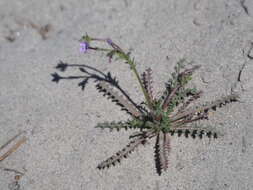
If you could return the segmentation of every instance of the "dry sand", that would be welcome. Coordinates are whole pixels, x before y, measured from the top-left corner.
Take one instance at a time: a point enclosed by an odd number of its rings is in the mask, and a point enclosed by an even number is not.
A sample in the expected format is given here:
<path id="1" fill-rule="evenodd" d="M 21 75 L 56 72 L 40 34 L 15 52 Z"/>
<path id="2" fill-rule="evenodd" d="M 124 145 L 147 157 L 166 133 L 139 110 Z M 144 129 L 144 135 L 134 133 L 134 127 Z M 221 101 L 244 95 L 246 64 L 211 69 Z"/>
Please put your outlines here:
<path id="1" fill-rule="evenodd" d="M 63 0 L 0 0 L 0 146 L 21 131 L 25 131 L 28 139 L 18 150 L 0 163 L 0 190 L 111 190 L 115 189 L 130 190 L 150 189 L 155 190 L 249 190 L 253 189 L 253 83 L 253 0 L 162 0 L 158 1 L 150 0 Z M 127 66 L 118 62 L 109 63 L 105 57 L 98 53 L 91 52 L 85 55 L 79 53 L 79 38 L 86 32 L 95 37 L 110 37 L 125 49 L 131 49 L 140 70 L 151 67 L 155 75 L 156 92 L 162 91 L 164 84 L 178 59 L 184 58 L 202 66 L 195 76 L 193 84 L 204 91 L 203 102 L 235 91 L 240 94 L 241 100 L 217 110 L 207 122 L 222 132 L 224 136 L 215 140 L 197 140 L 172 137 L 172 147 L 169 170 L 161 176 L 156 175 L 153 158 L 153 141 L 148 145 L 140 148 L 120 164 L 108 170 L 100 171 L 96 169 L 97 164 L 125 145 L 128 140 L 128 132 L 116 132 L 102 131 L 94 128 L 97 122 L 119 120 L 128 118 L 117 106 L 103 98 L 91 81 L 83 92 L 78 85 L 79 80 L 69 80 L 61 81 L 57 84 L 52 82 L 51 74 L 57 71 L 55 67 L 59 60 L 72 64 L 87 64 L 105 72 L 110 72 L 119 79 L 121 84 L 136 102 L 142 102 L 142 96 L 132 74 L 127 73 Z M 81 74 L 76 68 L 69 68 L 63 73 L 57 72 L 64 76 L 75 76 Z M 14 169 L 25 174 L 15 183 L 15 172 L 3 168 Z M 237 77 L 241 69 L 240 83 Z"/>

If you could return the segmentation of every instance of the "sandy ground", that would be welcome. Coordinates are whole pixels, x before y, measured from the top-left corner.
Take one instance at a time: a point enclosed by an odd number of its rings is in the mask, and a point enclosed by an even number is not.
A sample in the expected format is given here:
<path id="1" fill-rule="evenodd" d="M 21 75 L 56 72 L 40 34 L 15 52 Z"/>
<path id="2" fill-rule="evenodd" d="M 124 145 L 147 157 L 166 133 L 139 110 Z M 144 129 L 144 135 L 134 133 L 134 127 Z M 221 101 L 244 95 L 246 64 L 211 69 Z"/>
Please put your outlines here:
<path id="1" fill-rule="evenodd" d="M 223 189 L 236 190 L 253 190 L 253 103 L 252 99 L 253 95 L 253 0 L 162 0 L 158 1 L 150 0 L 68 0 L 64 1 L 56 0 L 0 0 L 0 146 L 21 131 L 25 131 L 28 140 L 13 154 L 0 163 L 0 190 L 111 190 L 115 189 L 130 190 L 148 189 L 155 190 L 219 190 Z M 85 55 L 79 53 L 79 38 L 86 32 L 95 37 L 110 37 L 126 49 L 131 49 L 140 71 L 149 67 L 153 68 L 156 92 L 162 91 L 164 84 L 178 59 L 184 58 L 202 66 L 195 76 L 193 84 L 206 92 L 202 100 L 212 100 L 220 96 L 230 94 L 232 90 L 240 94 L 241 98 L 240 102 L 231 104 L 214 112 L 208 123 L 223 132 L 224 136 L 215 140 L 197 140 L 172 137 L 172 150 L 170 156 L 170 166 L 168 172 L 159 177 L 155 171 L 153 155 L 153 141 L 148 145 L 140 148 L 120 164 L 108 170 L 100 171 L 96 169 L 97 164 L 128 143 L 128 132 L 116 132 L 102 131 L 94 128 L 97 122 L 127 119 L 127 115 L 97 92 L 93 82 L 89 83 L 84 91 L 78 86 L 79 80 L 63 80 L 57 84 L 52 81 L 51 73 L 57 72 L 63 76 L 76 76 L 81 74 L 77 68 L 68 68 L 63 74 L 55 69 L 56 64 L 61 60 L 70 64 L 86 64 L 96 68 L 103 72 L 110 72 L 119 79 L 122 86 L 136 102 L 142 102 L 142 97 L 132 75 L 128 73 L 125 65 L 118 62 L 109 63 L 105 57 L 98 53 L 91 52 Z M 6 168 L 16 170 L 25 174 L 19 179 L 13 179 L 17 173 L 6 170 Z"/>

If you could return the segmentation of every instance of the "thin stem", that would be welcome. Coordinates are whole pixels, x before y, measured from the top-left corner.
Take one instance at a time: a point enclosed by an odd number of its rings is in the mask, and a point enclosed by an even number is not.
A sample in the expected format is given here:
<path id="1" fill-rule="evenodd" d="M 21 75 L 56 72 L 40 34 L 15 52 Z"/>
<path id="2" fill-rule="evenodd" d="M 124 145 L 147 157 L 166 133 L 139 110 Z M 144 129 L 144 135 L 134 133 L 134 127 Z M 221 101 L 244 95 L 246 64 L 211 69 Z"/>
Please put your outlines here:
<path id="1" fill-rule="evenodd" d="M 90 47 L 88 48 L 94 50 L 103 51 L 110 52 L 111 50 L 112 49 L 104 48 L 94 47 Z"/>
<path id="2" fill-rule="evenodd" d="M 153 109 L 153 105 L 152 104 L 149 96 L 146 90 L 143 85 L 142 81 L 141 80 L 138 72 L 133 61 L 131 61 L 128 57 L 127 63 L 128 61 L 128 63 L 131 67 L 131 68 L 133 71 L 138 81 L 140 86 L 141 86 L 141 89 L 147 102 L 149 109 L 151 110 Z"/>
<path id="3" fill-rule="evenodd" d="M 129 64 L 131 69 L 136 77 L 139 84 L 144 95 L 146 101 L 150 110 L 154 109 L 153 108 L 153 106 L 149 96 L 145 88 L 144 87 L 140 77 L 133 60 L 130 59 L 129 55 L 124 52 L 118 45 L 112 42 L 108 43 L 111 45 L 114 50 L 119 51 L 117 52 L 123 54 L 124 59 L 126 60 L 127 64 Z M 103 48 L 93 47 L 89 47 L 89 49 L 103 51 L 109 52 L 113 50 L 111 49 Z M 94 41 L 98 41 L 109 42 L 105 39 L 93 38 L 90 38 Z"/>

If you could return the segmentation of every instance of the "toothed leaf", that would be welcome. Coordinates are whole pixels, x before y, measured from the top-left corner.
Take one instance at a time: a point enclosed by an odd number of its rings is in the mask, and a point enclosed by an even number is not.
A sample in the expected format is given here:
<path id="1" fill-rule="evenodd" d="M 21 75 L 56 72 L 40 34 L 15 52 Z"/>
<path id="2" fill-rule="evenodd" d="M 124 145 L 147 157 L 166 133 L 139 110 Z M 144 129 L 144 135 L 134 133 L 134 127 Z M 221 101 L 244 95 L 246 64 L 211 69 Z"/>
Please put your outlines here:
<path id="1" fill-rule="evenodd" d="M 120 162 L 123 158 L 127 158 L 129 154 L 135 150 L 135 148 L 141 144 L 145 144 L 147 139 L 154 132 L 150 131 L 148 132 L 143 132 L 143 135 L 137 137 L 132 140 L 126 147 L 119 151 L 117 153 L 106 160 L 100 163 L 97 167 L 99 169 L 103 169 L 107 167 L 108 168 L 113 165 L 114 165 L 118 162 Z"/>
<path id="2" fill-rule="evenodd" d="M 168 161 L 169 163 L 168 159 L 171 147 L 170 146 L 170 141 L 169 134 L 167 133 L 163 133 L 163 152 L 165 159 L 164 168 L 162 168 L 166 171 L 168 167 Z"/>
<path id="3" fill-rule="evenodd" d="M 142 82 L 146 91 L 148 94 L 151 100 L 153 100 L 154 99 L 153 94 L 153 83 L 152 74 L 152 70 L 153 69 L 149 68 L 142 74 Z"/>
<path id="4" fill-rule="evenodd" d="M 207 103 L 201 106 L 189 109 L 180 114 L 179 114 L 172 118 L 172 121 L 176 121 L 177 120 L 185 117 L 192 114 L 197 114 L 205 112 L 207 112 L 211 109 L 215 110 L 217 107 L 221 107 L 227 104 L 228 103 L 236 101 L 240 98 L 239 97 L 238 95 L 229 95 L 227 96 L 226 96 L 209 103 Z"/>
<path id="5" fill-rule="evenodd" d="M 118 131 L 121 129 L 126 129 L 124 130 L 131 129 L 137 129 L 135 128 L 143 129 L 147 129 L 152 127 L 152 126 L 151 122 L 146 122 L 142 120 L 137 119 L 133 119 L 124 122 L 120 121 L 121 122 L 108 122 L 98 123 L 95 127 L 95 128 L 108 129 L 112 130 L 115 129 Z"/>
<path id="6" fill-rule="evenodd" d="M 183 136 L 187 138 L 190 137 L 194 138 L 199 137 L 201 139 L 204 137 L 202 136 L 207 136 L 209 138 L 218 138 L 218 136 L 222 136 L 222 134 L 214 129 L 206 127 L 206 128 L 195 127 L 191 127 L 185 126 L 186 127 L 181 127 L 173 128 L 173 126 L 169 132 L 169 133 L 172 137 L 176 132 L 179 138 L 183 134 L 185 135 Z"/>
<path id="7" fill-rule="evenodd" d="M 122 110 L 124 110 L 131 115 L 137 118 L 141 116 L 142 113 L 130 102 L 127 100 L 121 95 L 120 95 L 109 86 L 106 82 L 102 81 L 97 84 L 97 89 L 98 87 L 99 91 L 104 93 L 104 95 L 108 96 L 114 102 L 122 108 Z"/>
<path id="8" fill-rule="evenodd" d="M 199 91 L 197 92 L 191 96 L 188 100 L 186 100 L 183 104 L 178 110 L 179 113 L 185 110 L 188 106 L 199 98 L 201 97 L 199 96 L 201 96 L 203 92 L 201 91 Z"/>
<path id="9" fill-rule="evenodd" d="M 160 176 L 162 172 L 162 170 L 166 171 L 168 167 L 168 157 L 170 150 L 170 142 L 169 135 L 167 133 L 163 133 L 161 130 L 157 135 L 155 149 L 155 159 L 157 172 Z"/>

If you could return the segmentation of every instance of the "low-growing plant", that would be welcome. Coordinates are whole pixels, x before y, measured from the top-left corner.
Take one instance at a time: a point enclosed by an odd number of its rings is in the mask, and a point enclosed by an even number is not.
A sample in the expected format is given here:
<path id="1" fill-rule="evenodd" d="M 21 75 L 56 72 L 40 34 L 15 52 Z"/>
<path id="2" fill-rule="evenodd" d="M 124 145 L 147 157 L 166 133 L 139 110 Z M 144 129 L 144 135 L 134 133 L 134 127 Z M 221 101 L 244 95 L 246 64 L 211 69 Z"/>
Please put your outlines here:
<path id="1" fill-rule="evenodd" d="M 144 101 L 140 104 L 135 103 L 119 85 L 117 80 L 112 77 L 110 73 L 106 75 L 96 69 L 89 66 L 82 65 L 94 71 L 99 72 L 100 75 L 92 74 L 79 65 L 71 65 L 61 62 L 55 67 L 63 71 L 69 66 L 80 66 L 79 69 L 87 75 L 83 76 L 61 77 L 56 73 L 52 74 L 53 81 L 57 82 L 61 79 L 65 78 L 70 79 L 83 78 L 79 85 L 84 89 L 89 79 L 95 79 L 97 89 L 118 105 L 132 117 L 126 121 L 97 123 L 96 128 L 115 130 L 126 129 L 134 129 L 139 130 L 129 137 L 130 141 L 124 148 L 98 165 L 97 168 L 100 169 L 108 168 L 125 158 L 140 145 L 144 144 L 152 138 L 156 138 L 155 149 L 155 160 L 157 173 L 160 174 L 168 169 L 168 157 L 171 149 L 170 142 L 170 137 L 176 133 L 178 137 L 182 136 L 202 139 L 203 136 L 217 138 L 217 132 L 213 129 L 206 127 L 193 126 L 192 123 L 204 119 L 208 119 L 208 114 L 211 109 L 213 110 L 226 104 L 238 100 L 239 96 L 235 94 L 228 95 L 216 100 L 195 107 L 193 103 L 200 98 L 203 92 L 196 89 L 188 87 L 188 83 L 192 78 L 193 73 L 200 68 L 199 64 L 187 69 L 184 60 L 179 61 L 175 67 L 175 71 L 171 74 L 171 78 L 167 81 L 163 94 L 159 97 L 153 93 L 153 88 L 152 71 L 150 67 L 140 75 L 136 67 L 136 63 L 134 59 L 130 57 L 130 52 L 126 52 L 110 39 L 106 39 L 92 38 L 86 34 L 81 40 L 80 47 L 80 52 L 85 53 L 92 50 L 105 52 L 109 59 L 109 63 L 114 58 L 122 60 L 127 64 L 135 76 L 142 92 L 144 96 Z M 91 46 L 94 41 L 108 44 L 109 48 Z M 120 95 L 117 91 L 121 93 Z"/>

